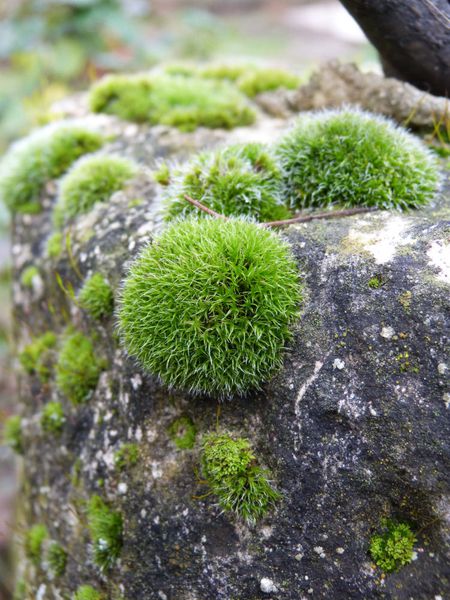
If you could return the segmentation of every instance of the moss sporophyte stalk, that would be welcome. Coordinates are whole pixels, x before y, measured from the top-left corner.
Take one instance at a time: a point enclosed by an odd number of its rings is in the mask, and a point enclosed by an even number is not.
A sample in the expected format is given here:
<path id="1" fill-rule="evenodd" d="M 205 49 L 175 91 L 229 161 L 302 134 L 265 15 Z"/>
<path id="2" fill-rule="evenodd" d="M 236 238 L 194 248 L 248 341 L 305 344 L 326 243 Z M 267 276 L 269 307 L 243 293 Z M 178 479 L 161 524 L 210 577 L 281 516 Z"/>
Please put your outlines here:
<path id="1" fill-rule="evenodd" d="M 288 245 L 277 235 L 252 223 L 236 219 L 226 220 L 189 220 L 172 224 L 162 235 L 143 251 L 131 267 L 123 285 L 118 313 L 121 335 L 130 354 L 136 357 L 145 369 L 158 376 L 168 385 L 198 394 L 202 393 L 224 397 L 243 394 L 252 388 L 260 388 L 282 365 L 284 348 L 292 335 L 292 327 L 298 318 L 301 293 L 298 271 Z"/>

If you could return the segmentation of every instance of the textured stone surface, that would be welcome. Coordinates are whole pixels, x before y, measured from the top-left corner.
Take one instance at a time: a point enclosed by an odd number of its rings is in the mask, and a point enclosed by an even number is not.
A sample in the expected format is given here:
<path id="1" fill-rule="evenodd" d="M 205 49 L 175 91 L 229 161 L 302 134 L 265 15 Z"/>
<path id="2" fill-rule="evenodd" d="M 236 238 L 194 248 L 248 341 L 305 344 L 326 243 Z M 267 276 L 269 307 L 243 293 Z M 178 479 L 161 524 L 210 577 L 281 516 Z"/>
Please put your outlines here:
<path id="1" fill-rule="evenodd" d="M 29 583 L 30 597 L 56 599 L 69 597 L 78 584 L 91 583 L 111 599 L 232 600 L 330 598 L 429 600 L 446 594 L 449 587 L 448 559 L 449 543 L 448 465 L 450 429 L 448 417 L 449 391 L 445 386 L 450 367 L 448 352 L 449 305 L 449 185 L 429 208 L 405 215 L 386 212 L 292 227 L 282 233 L 291 244 L 306 286 L 306 298 L 293 345 L 287 350 L 284 368 L 262 391 L 221 405 L 219 427 L 251 438 L 261 463 L 270 467 L 283 498 L 276 511 L 252 528 L 220 511 L 197 478 L 198 449 L 179 451 L 170 439 L 166 429 L 177 416 L 190 415 L 200 435 L 216 427 L 217 401 L 169 392 L 152 377 L 142 372 L 119 346 L 112 319 L 99 323 L 91 320 L 60 288 L 55 274 L 78 290 L 84 277 L 100 270 L 117 289 L 130 261 L 161 226 L 158 189 L 146 170 L 125 190 L 77 221 L 70 231 L 71 246 L 57 262 L 45 257 L 45 242 L 51 231 L 50 209 L 56 193 L 55 183 L 49 183 L 43 199 L 46 210 L 40 215 L 14 218 L 14 301 L 18 349 L 47 328 L 61 333 L 69 322 L 95 339 L 96 353 L 108 362 L 93 395 L 86 404 L 75 408 L 56 390 L 53 380 L 44 386 L 35 378 L 20 377 L 20 394 L 23 405 L 25 453 L 19 531 L 41 521 L 70 554 L 66 575 L 54 581 L 45 570 L 20 559 L 19 574 Z M 100 116 L 99 126 L 118 135 L 110 149 L 136 158 L 149 168 L 161 157 L 181 160 L 197 149 L 229 139 L 273 139 L 282 122 L 262 120 L 256 130 L 237 130 L 230 134 L 199 131 L 189 137 L 163 128 L 138 127 Z M 83 502 L 97 492 L 124 514 L 124 546 L 119 563 L 110 571 L 101 575 L 92 563 Z M 369 541 L 385 516 L 407 521 L 417 533 L 416 559 L 397 573 L 383 577 L 368 556 Z M 68 418 L 61 438 L 42 434 L 38 414 L 50 398 L 62 401 Z M 114 466 L 114 452 L 126 441 L 140 444 L 139 463 L 120 473 Z M 20 286 L 20 271 L 31 263 L 41 269 L 31 291 Z M 383 283 L 377 290 L 367 284 L 374 275 Z"/>

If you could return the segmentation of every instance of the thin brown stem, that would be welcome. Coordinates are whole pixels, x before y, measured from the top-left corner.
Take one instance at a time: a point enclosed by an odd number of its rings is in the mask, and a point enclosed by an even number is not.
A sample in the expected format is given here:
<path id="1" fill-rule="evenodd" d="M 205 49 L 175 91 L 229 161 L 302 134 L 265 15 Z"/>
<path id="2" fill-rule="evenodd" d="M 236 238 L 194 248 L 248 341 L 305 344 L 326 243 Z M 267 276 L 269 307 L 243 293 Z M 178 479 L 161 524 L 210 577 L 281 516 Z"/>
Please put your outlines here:
<path id="1" fill-rule="evenodd" d="M 335 211 L 329 211 L 321 213 L 301 214 L 290 219 L 259 223 L 260 226 L 265 227 L 279 227 L 297 223 L 308 222 L 315 220 L 326 219 L 340 218 L 357 214 L 374 212 L 380 210 L 376 207 L 355 207 L 357 208 L 352 208 Z M 225 220 L 229 218 L 213 210 L 186 194 L 184 198 L 195 207 L 211 216 Z"/>

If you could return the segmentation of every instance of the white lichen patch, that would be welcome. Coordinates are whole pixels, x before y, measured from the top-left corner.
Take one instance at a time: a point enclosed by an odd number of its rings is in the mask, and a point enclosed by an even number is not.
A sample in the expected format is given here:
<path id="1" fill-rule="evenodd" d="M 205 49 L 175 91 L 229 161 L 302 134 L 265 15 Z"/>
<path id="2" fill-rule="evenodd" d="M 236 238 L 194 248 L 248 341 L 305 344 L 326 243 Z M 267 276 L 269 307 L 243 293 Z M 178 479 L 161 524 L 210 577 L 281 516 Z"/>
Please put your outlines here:
<path id="1" fill-rule="evenodd" d="M 277 593 L 278 589 L 274 583 L 270 578 L 264 577 L 260 579 L 260 588 L 262 592 L 267 594 L 272 593 Z"/>
<path id="2" fill-rule="evenodd" d="M 439 270 L 437 277 L 439 280 L 450 285 L 450 242 L 442 240 L 434 240 L 430 245 L 430 247 L 427 252 L 427 255 L 429 259 L 429 265 Z"/>
<path id="3" fill-rule="evenodd" d="M 389 340 L 390 339 L 395 335 L 395 331 L 393 327 L 389 326 L 383 326 L 380 333 L 381 337 L 382 337 Z"/>
<path id="4" fill-rule="evenodd" d="M 392 213 L 382 213 L 382 214 L 372 217 L 371 221 L 363 220 L 359 220 L 356 226 L 350 228 L 348 235 L 346 239 L 347 245 L 359 247 L 373 256 L 377 264 L 384 264 L 390 262 L 396 254 L 398 247 L 414 243 L 414 239 L 407 235 L 407 231 L 410 223 L 409 219 L 399 215 L 392 215 Z M 370 224 L 370 230 L 367 232 L 367 224 Z"/>

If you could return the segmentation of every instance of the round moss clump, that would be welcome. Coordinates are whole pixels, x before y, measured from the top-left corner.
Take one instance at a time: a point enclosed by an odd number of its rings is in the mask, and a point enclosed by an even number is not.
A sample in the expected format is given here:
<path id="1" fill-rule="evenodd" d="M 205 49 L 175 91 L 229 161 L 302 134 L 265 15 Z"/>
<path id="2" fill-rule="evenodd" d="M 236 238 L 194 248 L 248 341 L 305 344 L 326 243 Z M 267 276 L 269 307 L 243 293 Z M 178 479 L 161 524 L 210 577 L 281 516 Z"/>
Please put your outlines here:
<path id="1" fill-rule="evenodd" d="M 407 209 L 421 206 L 431 200 L 439 184 L 439 175 L 435 160 L 420 140 L 385 118 L 360 111 L 341 110 L 307 115 L 301 117 L 292 131 L 282 139 L 277 149 L 284 175 L 286 197 L 292 208 L 298 209 L 333 206 L 373 206 L 386 209 Z"/>
<path id="2" fill-rule="evenodd" d="M 166 214 L 168 220 L 193 214 L 199 218 L 207 215 L 190 204 L 183 198 L 186 194 L 219 213 L 228 216 L 249 216 L 261 222 L 290 218 L 291 214 L 282 201 L 281 172 L 273 159 L 262 144 L 250 142 L 250 144 L 231 146 L 219 151 L 202 153 L 196 158 L 182 171 L 174 175 L 174 182 L 166 189 Z"/>
<path id="3" fill-rule="evenodd" d="M 97 202 L 106 202 L 113 193 L 123 188 L 126 183 L 137 173 L 137 166 L 129 160 L 111 155 L 96 155 L 86 157 L 77 162 L 66 176 L 61 180 L 59 197 L 54 214 L 54 221 L 57 226 L 62 226 L 77 216 L 90 211 Z"/>
<path id="4" fill-rule="evenodd" d="M 78 301 L 81 307 L 87 311 L 90 315 L 96 319 L 100 319 L 111 314 L 113 310 L 114 300 L 113 293 L 111 287 L 101 274 L 96 273 L 86 280 L 78 296 Z"/>
<path id="5" fill-rule="evenodd" d="M 85 154 L 99 150 L 104 140 L 99 133 L 76 126 L 51 125 L 44 128 L 13 145 L 0 164 L 0 198 L 12 212 L 35 213 L 41 211 L 40 197 L 43 186 L 47 181 L 60 177 L 76 159 Z"/>
<path id="6" fill-rule="evenodd" d="M 283 349 L 291 336 L 291 326 L 297 318 L 301 296 L 297 269 L 288 246 L 275 234 L 253 223 L 232 219 L 228 221 L 207 219 L 181 221 L 167 229 L 154 243 L 146 248 L 131 267 L 123 286 L 119 314 L 120 329 L 127 349 L 150 372 L 160 377 L 167 386 L 224 397 L 243 394 L 251 388 L 259 388 L 282 364 Z"/>
<path id="7" fill-rule="evenodd" d="M 386 521 L 384 524 L 384 532 L 373 536 L 370 543 L 370 553 L 377 566 L 386 572 L 393 572 L 412 561 L 413 555 L 413 548 L 417 540 L 409 525 L 405 523 L 398 523 L 391 521 Z"/>
<path id="8" fill-rule="evenodd" d="M 210 80 L 194 76 L 190 77 L 157 74 L 153 75 L 123 76 L 114 75 L 106 77 L 96 84 L 90 92 L 90 106 L 93 111 L 112 114 L 126 120 L 173 126 L 183 131 L 193 131 L 199 126 L 230 129 L 240 125 L 248 125 L 254 122 L 255 114 L 248 104 L 245 97 L 233 86 L 227 82 Z"/>

